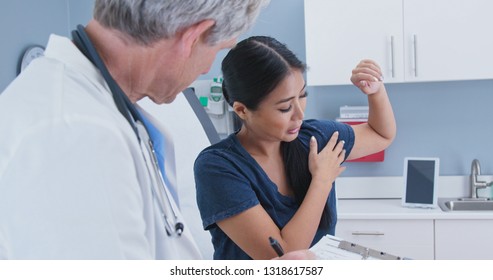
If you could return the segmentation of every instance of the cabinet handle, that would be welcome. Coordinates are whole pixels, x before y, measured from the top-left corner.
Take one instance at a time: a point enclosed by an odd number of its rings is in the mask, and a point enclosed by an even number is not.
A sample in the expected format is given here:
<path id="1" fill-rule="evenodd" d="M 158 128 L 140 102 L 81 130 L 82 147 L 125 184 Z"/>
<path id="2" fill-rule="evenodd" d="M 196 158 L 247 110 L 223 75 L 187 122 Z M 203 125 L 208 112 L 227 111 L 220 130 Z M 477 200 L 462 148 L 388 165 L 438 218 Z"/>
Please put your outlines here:
<path id="1" fill-rule="evenodd" d="M 413 60 L 414 66 L 413 64 L 414 72 L 414 76 L 416 77 L 418 76 L 418 72 L 417 61 L 418 60 L 417 55 L 417 36 L 415 33 L 413 36 L 413 53 L 414 55 Z"/>
<path id="2" fill-rule="evenodd" d="M 375 231 L 355 231 L 351 233 L 353 234 L 351 235 L 360 236 L 383 236 L 384 234 L 383 232 Z"/>
<path id="3" fill-rule="evenodd" d="M 391 72 L 392 78 L 395 78 L 395 61 L 394 44 L 394 36 L 392 36 L 390 37 L 390 41 L 391 47 L 390 45 L 391 62 Z"/>

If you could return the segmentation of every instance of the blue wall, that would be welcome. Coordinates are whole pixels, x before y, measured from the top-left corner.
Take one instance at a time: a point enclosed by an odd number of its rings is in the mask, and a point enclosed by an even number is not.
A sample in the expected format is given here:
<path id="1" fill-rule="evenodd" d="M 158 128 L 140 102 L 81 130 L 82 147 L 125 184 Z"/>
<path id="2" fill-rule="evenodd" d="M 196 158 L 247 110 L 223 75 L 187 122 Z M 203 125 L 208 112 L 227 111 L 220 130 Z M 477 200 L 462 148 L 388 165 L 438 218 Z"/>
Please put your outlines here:
<path id="1" fill-rule="evenodd" d="M 493 138 L 493 79 L 483 81 L 467 81 L 424 83 L 390 84 L 386 86 L 396 115 L 398 127 L 398 134 L 392 146 L 386 150 L 386 160 L 381 163 L 345 163 L 348 167 L 342 176 L 402 176 L 403 160 L 404 156 L 435 156 L 441 159 L 441 175 L 469 175 L 471 162 L 475 157 L 481 160 L 483 174 L 493 174 L 493 154 L 490 144 Z M 63 0 L 18 0 L 2 2 L 0 12 L 0 33 L 4 39 L 0 47 L 0 91 L 15 77 L 19 58 L 24 48 L 31 44 L 45 45 L 49 34 L 54 33 L 67 36 L 77 23 L 85 23 L 90 19 L 93 1 Z M 301 59 L 305 59 L 305 44 L 303 0 L 271 0 L 270 4 L 261 14 L 255 26 L 239 39 L 254 35 L 270 35 L 287 44 Z M 306 117 L 313 118 L 333 119 L 338 116 L 339 107 L 343 105 L 366 105 L 366 98 L 351 86 L 328 86 L 326 87 L 310 87 Z M 220 74 L 220 61 L 227 52 L 223 51 L 218 56 L 210 73 L 200 78 L 210 78 Z"/>
<path id="2" fill-rule="evenodd" d="M 30 45 L 35 44 L 45 46 L 51 33 L 68 36 L 71 30 L 79 23 L 85 24 L 91 18 L 93 1 L 91 0 L 45 0 L 41 1 L 37 0 L 10 0 L 0 2 L 0 34 L 2 37 L 2 43 L 0 47 L 0 93 L 4 89 L 17 74 L 18 64 L 24 50 Z"/>

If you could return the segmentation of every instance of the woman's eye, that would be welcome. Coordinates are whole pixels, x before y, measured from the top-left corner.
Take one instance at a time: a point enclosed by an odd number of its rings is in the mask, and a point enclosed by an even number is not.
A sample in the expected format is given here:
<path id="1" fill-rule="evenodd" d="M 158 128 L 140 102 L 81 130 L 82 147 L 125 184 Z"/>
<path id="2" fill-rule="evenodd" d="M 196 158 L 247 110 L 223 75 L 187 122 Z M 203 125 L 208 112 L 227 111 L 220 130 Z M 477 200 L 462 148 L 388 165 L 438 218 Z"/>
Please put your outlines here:
<path id="1" fill-rule="evenodd" d="M 280 112 L 285 113 L 289 112 L 291 110 L 292 106 L 291 105 L 286 109 L 279 109 Z"/>
<path id="2" fill-rule="evenodd" d="M 306 98 L 308 95 L 308 91 L 305 91 L 301 96 L 300 94 L 300 98 Z"/>

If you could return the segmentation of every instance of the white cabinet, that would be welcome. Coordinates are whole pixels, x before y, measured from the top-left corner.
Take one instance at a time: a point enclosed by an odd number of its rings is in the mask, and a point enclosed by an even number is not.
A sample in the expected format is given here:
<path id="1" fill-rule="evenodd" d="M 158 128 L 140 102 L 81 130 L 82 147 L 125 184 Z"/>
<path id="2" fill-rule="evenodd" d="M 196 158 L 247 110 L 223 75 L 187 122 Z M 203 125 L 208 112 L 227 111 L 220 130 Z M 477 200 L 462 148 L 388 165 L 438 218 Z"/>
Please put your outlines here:
<path id="1" fill-rule="evenodd" d="M 382 68 L 386 82 L 446 81 L 451 80 L 486 79 L 493 78 L 493 36 L 488 36 L 493 25 L 493 18 L 489 15 L 493 7 L 493 1 L 485 0 L 305 0 L 305 21 L 306 57 L 308 66 L 307 79 L 308 85 L 327 85 L 348 84 L 351 71 L 361 59 L 368 58 L 376 60 Z"/>
<path id="2" fill-rule="evenodd" d="M 402 2 L 394 0 L 305 0 L 305 26 L 306 58 L 308 67 L 307 76 L 307 85 L 349 84 L 352 70 L 362 58 L 371 58 L 378 62 L 384 70 L 385 78 L 391 77 L 393 71 L 395 76 L 402 79 L 403 57 L 402 32 Z"/>
<path id="3" fill-rule="evenodd" d="M 339 219 L 336 229 L 336 236 L 345 240 L 391 254 L 418 260 L 493 260 L 493 245 L 491 228 L 493 228 L 493 219 L 381 219 Z"/>
<path id="4" fill-rule="evenodd" d="M 383 220 L 351 219 L 343 220 L 339 219 L 336 228 L 336 236 L 345 240 L 391 254 L 414 259 L 429 260 L 434 259 L 434 235 L 433 220 L 418 220 L 414 219 L 408 220 L 403 219 L 397 220 Z"/>
<path id="5" fill-rule="evenodd" d="M 493 260 L 493 244 L 492 240 L 493 236 L 491 229 L 493 228 L 493 220 L 471 220 L 435 220 L 435 247 L 436 253 L 435 258 L 439 260 Z"/>
<path id="6" fill-rule="evenodd" d="M 405 65 L 416 65 L 416 76 L 410 67 L 406 67 L 405 79 L 419 81 L 461 80 L 470 79 L 484 79 L 493 78 L 493 71 L 492 67 L 493 59 L 493 36 L 489 36 L 493 22 L 491 11 L 493 7 L 493 0 L 404 0 L 404 32 Z M 412 53 L 416 53 L 416 64 L 414 61 Z M 415 47 L 412 38 L 416 38 Z"/>

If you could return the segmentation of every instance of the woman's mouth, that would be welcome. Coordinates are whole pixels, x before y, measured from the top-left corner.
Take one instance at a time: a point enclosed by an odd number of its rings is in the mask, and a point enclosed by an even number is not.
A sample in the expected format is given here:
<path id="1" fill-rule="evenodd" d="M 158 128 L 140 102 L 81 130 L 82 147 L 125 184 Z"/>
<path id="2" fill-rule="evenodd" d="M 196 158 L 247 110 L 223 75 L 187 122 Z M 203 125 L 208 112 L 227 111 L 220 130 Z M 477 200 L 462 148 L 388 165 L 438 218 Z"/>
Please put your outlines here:
<path id="1" fill-rule="evenodd" d="M 300 128 L 301 127 L 296 127 L 296 128 L 289 130 L 288 131 L 289 134 L 295 134 L 299 132 Z"/>

